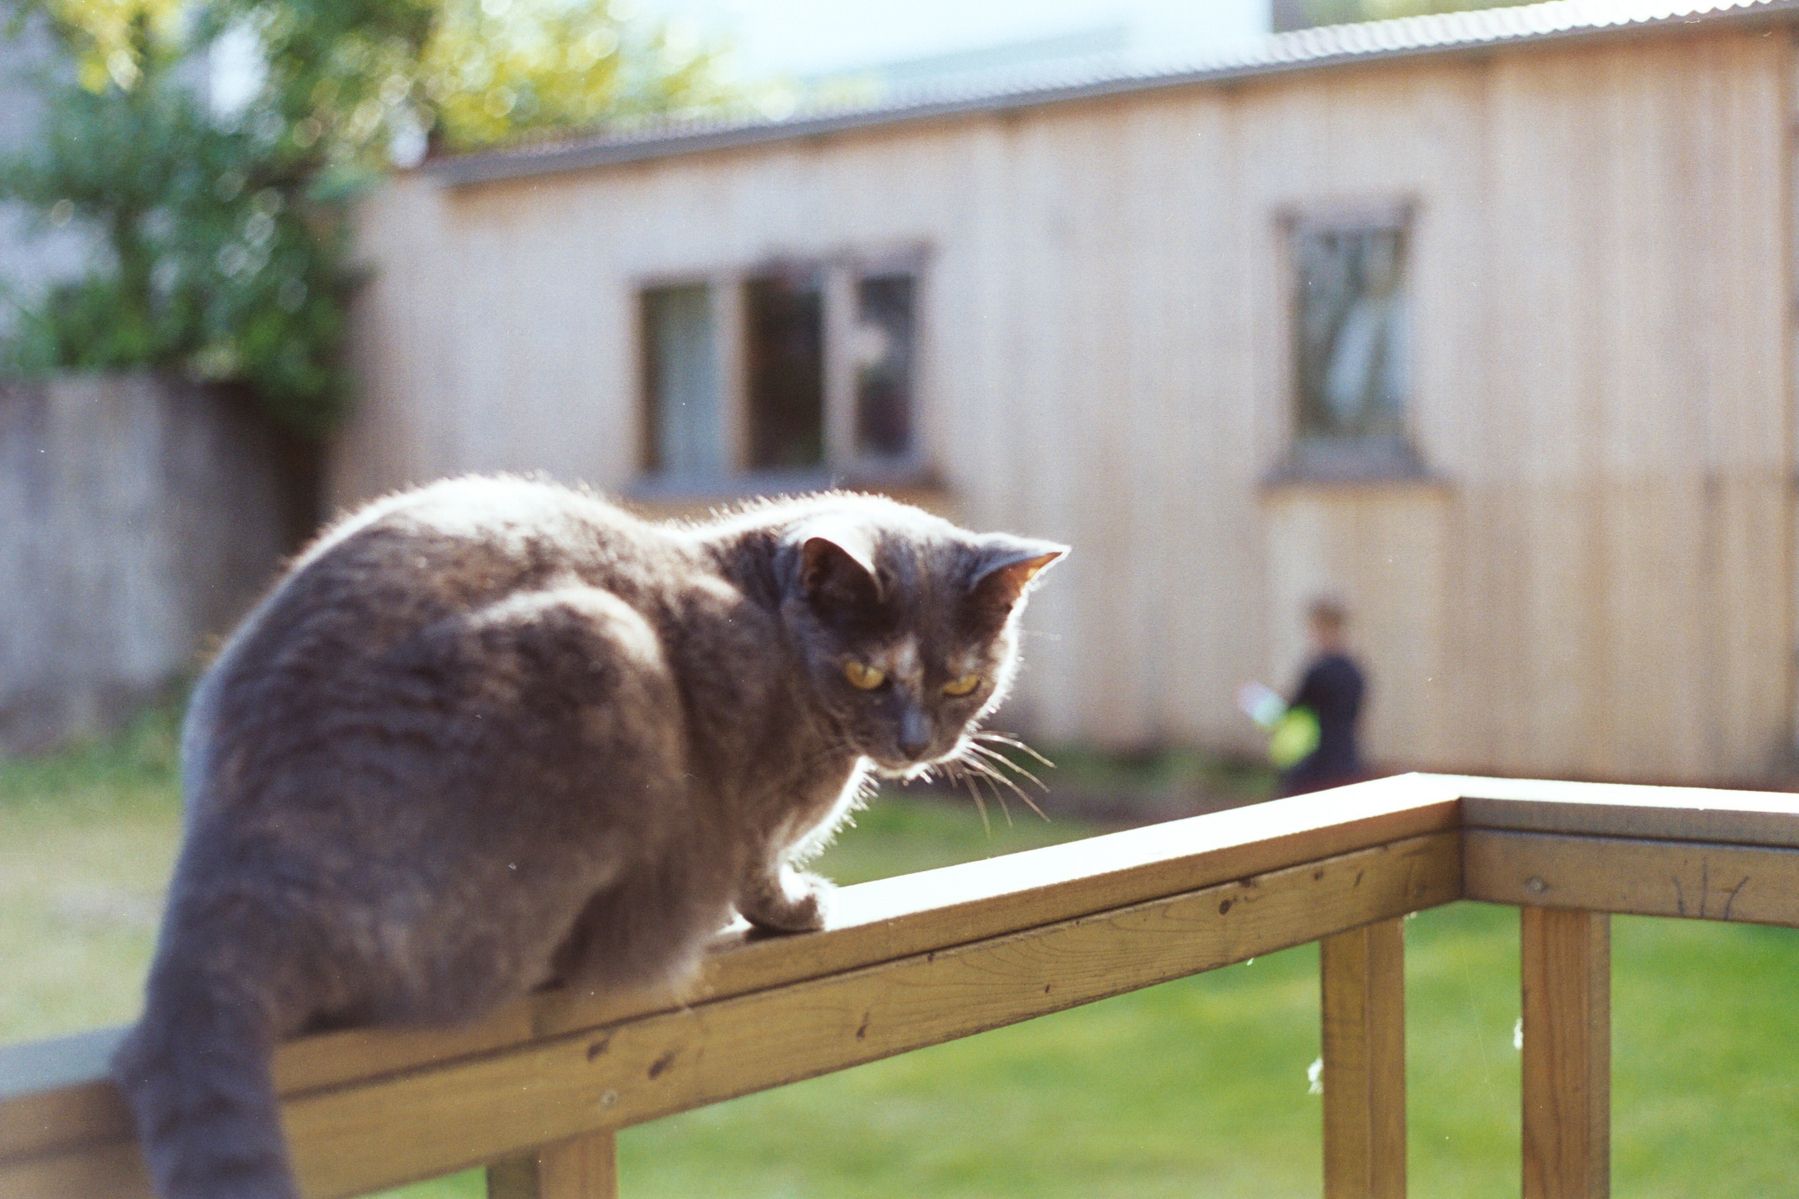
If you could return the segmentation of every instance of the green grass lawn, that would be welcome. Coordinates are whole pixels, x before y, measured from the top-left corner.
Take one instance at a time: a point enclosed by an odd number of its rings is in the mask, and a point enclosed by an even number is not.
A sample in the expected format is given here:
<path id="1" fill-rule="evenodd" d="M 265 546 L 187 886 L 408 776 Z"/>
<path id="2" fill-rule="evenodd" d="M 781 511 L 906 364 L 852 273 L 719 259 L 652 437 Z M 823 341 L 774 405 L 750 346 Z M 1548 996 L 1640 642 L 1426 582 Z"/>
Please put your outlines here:
<path id="1" fill-rule="evenodd" d="M 622 1188 L 632 1198 L 722 1193 L 734 1196 L 1299 1196 L 1319 1193 L 1319 1099 L 1308 1092 L 1307 1069 L 1318 1053 L 1316 948 L 1308 947 L 627 1131 L 620 1139 Z M 1614 923 L 1614 1191 L 1628 1196 L 1799 1195 L 1799 933 L 1623 918 Z M 162 711 L 107 743 L 39 762 L 0 761 L 0 1043 L 130 1019 L 153 936 L 156 908 L 177 839 L 172 716 Z M 1514 1196 L 1518 1190 L 1517 915 L 1509 909 L 1464 904 L 1420 915 L 1408 924 L 1408 1032 L 1412 1193 L 1421 1196 Z M 823 868 L 845 882 L 1022 849 L 1093 831 L 1067 821 L 995 820 L 990 835 L 972 811 L 900 798 L 875 805 L 828 855 Z M 481 1195 L 478 1175 L 465 1174 L 396 1192 L 413 1198 Z"/>

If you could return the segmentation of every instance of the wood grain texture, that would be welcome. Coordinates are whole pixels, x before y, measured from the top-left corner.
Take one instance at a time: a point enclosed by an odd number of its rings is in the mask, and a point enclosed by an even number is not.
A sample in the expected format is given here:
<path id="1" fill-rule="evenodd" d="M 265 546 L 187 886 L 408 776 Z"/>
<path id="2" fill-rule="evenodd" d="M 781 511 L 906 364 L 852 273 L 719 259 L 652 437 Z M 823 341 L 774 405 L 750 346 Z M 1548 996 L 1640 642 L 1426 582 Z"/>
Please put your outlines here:
<path id="1" fill-rule="evenodd" d="M 1464 837 L 1466 898 L 1494 902 L 1555 908 L 1799 927 L 1799 851 L 1736 845 L 1470 830 Z"/>
<path id="2" fill-rule="evenodd" d="M 990 937 L 1408 837 L 1454 829 L 1458 816 L 1453 785 L 1427 776 L 1409 776 L 1174 822 L 862 885 L 841 890 L 829 931 L 799 939 L 750 935 L 741 925 L 722 934 L 686 1001 L 697 1002 L 827 975 L 982 937 Z M 285 1096 L 525 1043 L 536 1037 L 591 1027 L 679 1006 L 666 992 L 595 996 L 563 991 L 534 996 L 466 1029 L 435 1031 L 350 1030 L 304 1038 L 282 1047 L 276 1058 L 277 1086 Z M 52 1052 L 0 1050 L 0 1156 L 34 1153 L 121 1133 L 128 1125 L 124 1108 L 106 1077 L 106 1060 L 120 1033 L 86 1033 Z"/>
<path id="3" fill-rule="evenodd" d="M 489 1166 L 487 1172 L 488 1199 L 618 1199 L 615 1137 L 613 1130 L 602 1130 L 543 1147 L 536 1152 Z"/>
<path id="4" fill-rule="evenodd" d="M 1799 848 L 1799 797 L 1790 793 L 1534 780 L 1443 777 L 1462 798 L 1464 823 L 1467 827 L 1717 842 Z"/>
<path id="5" fill-rule="evenodd" d="M 0 727 L 0 754 L 39 753 L 116 727 L 191 667 L 202 639 L 226 632 L 255 601 L 283 556 L 292 551 L 290 523 L 303 498 L 282 474 L 293 452 L 241 391 L 148 371 L 66 372 L 46 379 L 0 378 L 0 554 Z M 7 217 L 0 214 L 0 244 L 6 241 Z"/>
<path id="6" fill-rule="evenodd" d="M 1609 917 L 1603 914 L 1528 907 L 1521 912 L 1523 1053 L 1522 1073 L 1523 1199 L 1602 1199 L 1609 1194 L 1610 1114 L 1610 972 Z"/>
<path id="7" fill-rule="evenodd" d="M 1260 750 L 1221 679 L 1290 681 L 1303 649 L 1303 605 L 1321 588 L 1346 594 L 1375 684 L 1366 733 L 1373 758 L 1427 766 L 1695 781 L 1759 777 L 1792 732 L 1794 590 L 1789 300 L 1791 41 L 1711 24 L 1598 43 L 1498 47 L 1478 55 L 1408 59 L 833 135 L 464 188 L 403 174 L 359 207 L 361 252 L 374 269 L 353 325 L 362 397 L 336 466 L 336 499 L 346 501 L 444 472 L 533 467 L 618 492 L 637 479 L 634 291 L 645 279 L 740 273 L 772 257 L 841 262 L 870 247 L 926 246 L 918 363 L 925 456 L 967 522 L 1055 537 L 1080 549 L 1033 605 L 1031 659 L 1014 707 L 1047 735 L 1132 745 L 1161 738 Z M 1401 201 L 1412 206 L 1409 433 L 1433 479 L 1371 487 L 1261 485 L 1290 448 L 1292 295 L 1280 213 Z"/>
<path id="8" fill-rule="evenodd" d="M 1577 1194 L 1604 1175 L 1608 1007 L 1605 921 L 1579 908 L 1799 925 L 1799 812 L 1785 795 L 1412 776 L 846 889 L 834 928 L 794 939 L 725 934 L 685 1007 L 662 995 L 539 995 L 471 1028 L 441 1032 L 341 1032 L 294 1041 L 277 1054 L 277 1078 L 309 1195 L 349 1194 L 478 1163 L 515 1160 L 551 1145 L 1037 1015 L 1322 937 L 1327 1054 L 1370 1095 L 1359 1127 L 1330 1100 L 1329 1156 L 1348 1163 L 1337 1174 L 1401 1181 L 1403 1167 L 1378 1173 L 1403 1138 L 1402 1105 L 1381 1097 L 1403 1087 L 1403 1047 L 1391 1041 L 1403 1018 L 1397 933 L 1379 922 L 1460 897 L 1525 904 L 1526 1138 L 1539 1194 Z M 103 1072 L 116 1030 L 0 1050 L 0 1198 L 148 1194 L 122 1105 Z M 594 1175 L 594 1142 L 568 1158 L 551 1153 L 530 1178 Z M 1623 823 L 1647 829 L 1649 838 L 1595 835 Z"/>
<path id="9" fill-rule="evenodd" d="M 1456 834 L 1438 832 L 996 936 L 945 939 L 948 946 L 866 967 L 717 999 L 384 1076 L 300 1092 L 285 1100 L 284 1118 L 307 1195 L 349 1195 L 473 1164 L 506 1159 L 542 1144 L 653 1118 L 1051 1012 L 1448 901 L 1459 895 L 1461 870 Z M 134 1147 L 118 1132 L 26 1158 L 0 1157 L 0 1196 L 143 1195 Z"/>
<path id="10" fill-rule="evenodd" d="M 1406 1193 L 1404 950 L 1403 921 L 1395 918 L 1325 937 L 1320 943 L 1323 1085 L 1324 1193 L 1327 1199 L 1398 1199 Z"/>

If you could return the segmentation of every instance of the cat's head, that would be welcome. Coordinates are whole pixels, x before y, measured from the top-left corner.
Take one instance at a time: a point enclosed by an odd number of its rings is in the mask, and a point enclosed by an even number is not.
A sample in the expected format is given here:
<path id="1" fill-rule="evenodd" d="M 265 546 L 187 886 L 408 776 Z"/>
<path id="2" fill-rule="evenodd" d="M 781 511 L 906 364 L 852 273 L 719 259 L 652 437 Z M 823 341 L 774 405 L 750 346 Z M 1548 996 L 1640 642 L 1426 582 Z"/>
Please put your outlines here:
<path id="1" fill-rule="evenodd" d="M 960 753 L 979 721 L 1003 700 L 1018 667 L 1018 615 L 1041 572 L 1068 552 L 1066 545 L 1003 534 L 978 535 L 904 505 L 852 499 L 799 520 L 788 533 L 783 616 L 816 703 L 855 750 L 869 758 L 884 775 L 904 775 Z"/>

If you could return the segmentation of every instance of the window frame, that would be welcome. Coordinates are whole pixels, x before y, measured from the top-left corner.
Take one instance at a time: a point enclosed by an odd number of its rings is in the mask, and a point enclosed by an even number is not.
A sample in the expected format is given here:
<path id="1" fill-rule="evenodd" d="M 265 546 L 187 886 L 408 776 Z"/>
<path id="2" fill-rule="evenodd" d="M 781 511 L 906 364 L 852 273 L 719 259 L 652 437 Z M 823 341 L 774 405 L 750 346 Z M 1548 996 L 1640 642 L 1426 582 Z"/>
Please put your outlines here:
<path id="1" fill-rule="evenodd" d="M 635 281 L 630 295 L 632 339 L 636 374 L 633 415 L 636 423 L 636 471 L 641 476 L 675 481 L 711 479 L 714 475 L 674 471 L 651 465 L 661 456 L 657 438 L 662 417 L 655 411 L 656 399 L 651 381 L 654 347 L 648 323 L 649 308 L 648 299 L 655 292 L 702 288 L 711 311 L 714 375 L 727 393 L 731 387 L 722 374 L 730 359 L 722 343 L 731 335 L 723 322 L 729 314 L 721 310 L 718 292 L 709 276 L 694 274 L 668 274 L 645 277 Z M 723 425 L 725 461 L 738 460 L 732 414 L 724 410 L 721 394 L 720 415 Z"/>
<path id="2" fill-rule="evenodd" d="M 1398 232 L 1404 248 L 1403 298 L 1407 319 L 1415 319 L 1418 235 L 1421 206 L 1412 198 L 1333 200 L 1278 207 L 1275 218 L 1280 260 L 1279 342 L 1282 455 L 1265 477 L 1264 483 L 1321 482 L 1436 481 L 1417 448 L 1416 424 L 1419 393 L 1415 335 L 1405 345 L 1407 386 L 1396 432 L 1337 435 L 1310 433 L 1302 428 L 1301 299 L 1298 252 L 1300 237 L 1313 233 Z"/>
<path id="3" fill-rule="evenodd" d="M 830 429 L 832 424 L 830 363 L 832 352 L 831 292 L 835 272 L 830 262 L 796 255 L 764 263 L 760 268 L 740 274 L 733 285 L 738 300 L 737 344 L 740 356 L 734 392 L 726 378 L 727 394 L 720 397 L 722 407 L 737 406 L 733 423 L 738 433 L 737 456 L 726 458 L 730 476 L 767 477 L 803 476 L 831 469 Z M 750 318 L 755 309 L 751 291 L 758 283 L 775 282 L 778 293 L 799 282 L 808 291 L 815 289 L 817 299 L 818 440 L 818 463 L 814 465 L 755 465 L 750 461 L 758 440 L 754 420 L 758 380 L 754 365 L 754 340 Z"/>
<path id="4" fill-rule="evenodd" d="M 928 348 L 929 275 L 927 254 L 923 246 L 913 245 L 847 254 L 829 271 L 827 287 L 834 282 L 840 294 L 837 325 L 831 325 L 830 300 L 827 296 L 826 350 L 827 354 L 827 465 L 863 477 L 918 477 L 926 473 L 924 402 Z M 912 279 L 912 363 L 910 397 L 910 444 L 905 452 L 893 455 L 860 453 L 855 444 L 859 400 L 851 333 L 856 323 L 859 285 L 863 280 L 904 274 Z M 832 338 L 833 326 L 841 332 Z M 836 375 L 831 373 L 834 358 Z"/>
<path id="5" fill-rule="evenodd" d="M 630 490 L 650 498 L 747 494 L 774 489 L 805 489 L 829 486 L 884 487 L 932 486 L 926 443 L 928 433 L 930 250 L 923 242 L 814 254 L 767 255 L 747 264 L 710 269 L 643 273 L 629 279 L 636 370 L 633 414 L 637 423 L 635 476 Z M 795 270 L 816 270 L 822 281 L 823 461 L 819 467 L 788 470 L 750 468 L 750 410 L 748 288 L 757 277 Z M 722 437 L 726 470 L 718 474 L 677 474 L 654 468 L 656 416 L 650 378 L 651 339 L 644 297 L 654 290 L 688 286 L 705 286 L 712 303 Z M 906 274 L 913 280 L 913 327 L 909 449 L 902 455 L 863 454 L 856 451 L 857 382 L 851 334 L 857 318 L 857 286 L 864 278 Z"/>

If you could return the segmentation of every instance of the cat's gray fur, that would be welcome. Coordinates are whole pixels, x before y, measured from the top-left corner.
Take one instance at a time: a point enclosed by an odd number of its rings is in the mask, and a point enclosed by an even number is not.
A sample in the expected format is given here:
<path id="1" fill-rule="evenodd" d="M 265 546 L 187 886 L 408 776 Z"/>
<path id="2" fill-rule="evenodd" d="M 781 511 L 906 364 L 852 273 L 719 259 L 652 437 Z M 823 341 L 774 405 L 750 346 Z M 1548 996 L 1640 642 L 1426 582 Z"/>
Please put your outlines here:
<path id="1" fill-rule="evenodd" d="M 821 925 L 826 884 L 796 868 L 841 822 L 871 768 L 899 775 L 956 754 L 1015 672 L 1017 614 L 1032 577 L 1064 547 L 1002 535 L 979 536 L 895 501 L 840 493 L 774 502 L 697 525 L 653 525 L 585 494 L 526 479 L 469 478 L 386 499 L 341 523 L 306 552 L 232 638 L 195 693 L 183 742 L 188 828 L 141 1020 L 114 1062 L 159 1193 L 172 1199 L 288 1199 L 296 1194 L 279 1127 L 268 1056 L 276 1040 L 322 1024 L 460 1023 L 553 978 L 605 988 L 680 981 L 734 909 L 758 926 L 795 932 Z M 842 674 L 848 656 L 887 666 L 889 686 L 859 691 Z M 968 699 L 945 697 L 941 685 L 965 672 L 985 680 Z"/>

